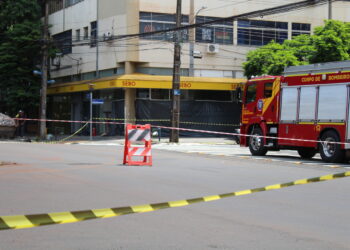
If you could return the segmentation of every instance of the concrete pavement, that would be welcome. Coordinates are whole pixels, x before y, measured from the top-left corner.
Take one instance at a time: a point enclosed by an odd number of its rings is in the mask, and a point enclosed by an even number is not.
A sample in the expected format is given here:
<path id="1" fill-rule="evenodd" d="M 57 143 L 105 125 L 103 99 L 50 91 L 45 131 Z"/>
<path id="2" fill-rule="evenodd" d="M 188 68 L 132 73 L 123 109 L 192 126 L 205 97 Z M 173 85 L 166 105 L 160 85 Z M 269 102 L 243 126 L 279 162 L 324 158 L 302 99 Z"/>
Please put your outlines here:
<path id="1" fill-rule="evenodd" d="M 200 154 L 186 154 L 172 150 L 153 150 L 154 162 L 153 167 L 130 167 L 121 165 L 123 148 L 121 145 L 102 145 L 56 144 L 0 143 L 0 160 L 17 163 L 13 165 L 4 165 L 0 167 L 0 215 L 27 214 L 145 204 L 190 198 L 246 189 L 338 172 L 343 170 L 323 167 L 305 167 L 287 162 L 270 162 L 248 158 L 231 157 Z M 349 214 L 347 210 L 350 201 L 347 197 L 350 186 L 348 178 L 334 181 L 306 185 L 222 200 L 216 202 L 196 204 L 188 207 L 170 209 L 143 214 L 138 214 L 114 218 L 20 230 L 6 231 L 0 232 L 0 249 L 153 249 L 304 249 L 349 249 Z"/>

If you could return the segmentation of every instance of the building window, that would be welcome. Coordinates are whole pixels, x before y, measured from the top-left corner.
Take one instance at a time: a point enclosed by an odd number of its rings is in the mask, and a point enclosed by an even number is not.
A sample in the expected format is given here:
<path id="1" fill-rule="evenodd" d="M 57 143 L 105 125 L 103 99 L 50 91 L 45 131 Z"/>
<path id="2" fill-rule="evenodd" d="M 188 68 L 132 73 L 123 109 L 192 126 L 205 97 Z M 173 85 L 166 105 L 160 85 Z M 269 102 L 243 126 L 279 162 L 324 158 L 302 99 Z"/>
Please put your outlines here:
<path id="1" fill-rule="evenodd" d="M 62 54 L 68 54 L 72 53 L 72 30 L 69 30 L 67 31 L 53 35 L 53 40 L 56 47 Z"/>
<path id="2" fill-rule="evenodd" d="M 63 9 L 63 1 L 65 0 L 58 0 L 54 1 L 50 1 L 49 6 L 49 14 L 51 14 Z"/>
<path id="3" fill-rule="evenodd" d="M 151 89 L 151 100 L 170 100 L 170 90 L 166 89 Z"/>
<path id="4" fill-rule="evenodd" d="M 75 39 L 76 41 L 80 41 L 80 29 L 77 29 L 76 31 L 76 35 Z"/>
<path id="5" fill-rule="evenodd" d="M 136 98 L 141 99 L 149 99 L 150 93 L 150 89 L 137 89 L 136 92 L 137 90 L 136 94 Z"/>
<path id="6" fill-rule="evenodd" d="M 175 15 L 169 14 L 155 13 L 145 12 L 140 12 L 140 33 L 146 33 L 156 31 L 172 29 L 176 27 Z M 144 39 L 159 40 L 173 41 L 174 35 L 173 37 L 174 32 L 173 31 L 167 32 L 151 35 L 146 35 L 146 34 L 142 36 Z M 181 39 L 183 41 L 188 41 L 188 30 L 182 30 L 181 33 L 182 34 Z M 182 15 L 182 25 L 188 25 L 188 16 Z"/>
<path id="7" fill-rule="evenodd" d="M 125 96 L 125 90 L 123 89 L 116 89 L 113 94 L 113 100 L 124 100 Z"/>
<path id="8" fill-rule="evenodd" d="M 250 84 L 252 85 L 248 85 L 246 93 L 246 98 L 245 103 L 247 104 L 255 101 L 256 97 L 256 94 L 257 84 Z"/>
<path id="9" fill-rule="evenodd" d="M 232 100 L 232 96 L 230 91 L 221 91 L 203 90 L 197 90 L 195 91 L 194 92 L 194 100 L 199 101 L 212 101 L 231 102 Z"/>
<path id="10" fill-rule="evenodd" d="M 267 83 L 265 83 L 264 86 L 264 98 L 268 98 L 272 97 L 272 91 L 273 83 L 271 82 Z"/>
<path id="11" fill-rule="evenodd" d="M 196 42 L 212 43 L 225 44 L 233 44 L 233 22 L 231 21 L 224 21 L 213 24 L 202 26 L 198 28 L 196 28 Z M 220 18 L 214 17 L 197 16 L 196 19 L 196 23 L 199 24 L 201 23 L 219 19 Z"/>
<path id="12" fill-rule="evenodd" d="M 83 39 L 86 40 L 88 40 L 89 36 L 89 31 L 88 27 L 84 27 L 84 35 Z"/>
<path id="13" fill-rule="evenodd" d="M 260 46 L 268 44 L 272 40 L 278 43 L 282 44 L 288 37 L 288 23 L 286 22 L 262 21 L 260 20 L 238 20 L 238 44 L 243 45 Z"/>
<path id="14" fill-rule="evenodd" d="M 51 14 L 59 11 L 65 8 L 69 7 L 85 0 L 52 0 L 50 1 L 49 2 L 49 14 Z"/>
<path id="15" fill-rule="evenodd" d="M 311 24 L 299 23 L 292 23 L 292 37 L 293 37 L 304 34 L 309 35 L 311 34 Z"/>
<path id="16" fill-rule="evenodd" d="M 68 7 L 76 4 L 85 0 L 64 0 L 66 1 L 65 6 L 66 7 Z"/>
<path id="17" fill-rule="evenodd" d="M 92 47 L 96 47 L 97 41 L 97 22 L 95 21 L 93 22 L 91 22 L 90 25 L 91 29 L 90 34 L 90 46 Z"/>

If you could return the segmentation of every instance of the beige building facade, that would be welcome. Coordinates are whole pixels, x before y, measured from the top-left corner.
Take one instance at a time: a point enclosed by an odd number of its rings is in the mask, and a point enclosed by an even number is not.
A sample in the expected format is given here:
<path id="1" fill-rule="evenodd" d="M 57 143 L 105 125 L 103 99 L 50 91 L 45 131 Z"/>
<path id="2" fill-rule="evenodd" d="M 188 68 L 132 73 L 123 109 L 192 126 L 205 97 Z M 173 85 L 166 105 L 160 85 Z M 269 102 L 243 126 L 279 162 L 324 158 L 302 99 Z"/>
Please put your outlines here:
<path id="1" fill-rule="evenodd" d="M 49 19 L 51 35 L 60 52 L 51 62 L 50 76 L 57 82 L 48 88 L 53 102 L 62 102 L 63 99 L 70 100 L 71 104 L 63 104 L 72 110 L 66 117 L 75 120 L 87 118 L 83 111 L 86 91 L 77 92 L 66 87 L 78 84 L 90 84 L 92 91 L 99 82 L 117 78 L 124 75 L 144 74 L 156 76 L 172 76 L 174 46 L 172 32 L 118 39 L 122 35 L 143 33 L 167 29 L 175 27 L 176 0 L 171 0 L 56 0 L 51 2 Z M 250 19 L 242 19 L 217 23 L 190 30 L 183 30 L 181 34 L 181 75 L 193 77 L 187 80 L 187 86 L 194 86 L 197 77 L 216 78 L 212 81 L 218 83 L 220 77 L 228 80 L 225 84 L 242 82 L 244 77 L 242 66 L 248 52 L 273 40 L 280 42 L 300 34 L 311 34 L 315 27 L 323 25 L 324 20 L 329 18 L 330 7 L 333 19 L 349 22 L 350 1 L 337 1 L 330 4 L 318 4 L 305 8 L 277 14 Z M 138 119 L 135 99 L 170 100 L 170 90 L 164 91 L 153 86 L 138 88 L 137 81 L 126 80 L 124 86 L 115 87 L 111 85 L 98 90 L 97 96 L 105 100 L 103 106 L 98 106 L 99 112 L 95 115 L 101 117 L 106 116 L 131 119 Z M 182 25 L 204 22 L 224 17 L 228 17 L 299 1 L 288 0 L 284 1 L 261 0 L 255 1 L 232 0 L 182 0 Z M 184 100 L 218 101 L 210 93 L 220 99 L 222 89 L 219 83 L 217 88 L 208 86 L 208 91 L 217 91 L 208 93 L 202 90 L 188 88 L 183 91 Z M 114 114 L 113 105 L 108 103 L 122 101 L 124 106 L 122 115 Z M 236 85 L 230 89 L 225 89 L 231 94 L 227 101 L 233 101 L 233 95 Z M 60 90 L 59 86 L 66 86 Z"/>

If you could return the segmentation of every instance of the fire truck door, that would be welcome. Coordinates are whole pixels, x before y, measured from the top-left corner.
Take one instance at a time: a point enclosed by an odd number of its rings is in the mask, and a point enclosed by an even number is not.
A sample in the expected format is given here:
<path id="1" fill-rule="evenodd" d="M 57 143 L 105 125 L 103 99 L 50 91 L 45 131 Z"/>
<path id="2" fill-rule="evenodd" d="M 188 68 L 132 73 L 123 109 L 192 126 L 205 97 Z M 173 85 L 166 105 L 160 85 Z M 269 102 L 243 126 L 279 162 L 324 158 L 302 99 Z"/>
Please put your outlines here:
<path id="1" fill-rule="evenodd" d="M 256 116 L 257 108 L 257 87 L 258 87 L 257 83 L 248 83 L 247 87 L 246 88 L 244 99 L 244 104 L 242 112 L 242 122 L 245 123 L 250 123 L 252 118 Z"/>

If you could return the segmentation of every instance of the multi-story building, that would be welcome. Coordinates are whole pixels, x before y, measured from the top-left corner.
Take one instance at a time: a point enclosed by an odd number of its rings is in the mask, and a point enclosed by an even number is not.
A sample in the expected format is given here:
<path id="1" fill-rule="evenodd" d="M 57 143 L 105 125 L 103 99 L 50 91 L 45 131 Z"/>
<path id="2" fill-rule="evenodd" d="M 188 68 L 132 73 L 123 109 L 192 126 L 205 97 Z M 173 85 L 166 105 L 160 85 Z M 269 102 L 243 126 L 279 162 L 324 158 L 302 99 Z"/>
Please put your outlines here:
<path id="1" fill-rule="evenodd" d="M 50 100 L 49 117 L 88 121 L 90 109 L 89 91 L 93 93 L 94 98 L 103 99 L 103 105 L 93 105 L 93 117 L 129 119 L 169 119 L 170 115 L 171 84 L 174 53 L 173 32 L 166 32 L 148 35 L 120 38 L 121 35 L 136 34 L 168 29 L 175 27 L 176 1 L 136 0 L 51 0 L 50 4 L 50 33 L 54 42 L 61 52 L 51 61 L 50 77 L 56 81 L 48 90 Z M 271 41 L 282 42 L 300 34 L 311 34 L 314 27 L 323 25 L 324 20 L 329 18 L 330 10 L 334 19 L 349 21 L 350 1 L 329 1 L 330 3 L 312 1 L 311 6 L 282 13 L 259 17 L 252 19 L 240 19 L 232 21 L 225 21 L 181 31 L 181 77 L 182 99 L 181 114 L 182 120 L 190 122 L 213 123 L 239 123 L 239 104 L 235 102 L 233 92 L 244 77 L 242 67 L 247 52 Z M 182 0 L 182 25 L 199 23 L 300 1 L 293 0 L 280 1 L 262 0 L 252 1 L 248 0 Z"/>

